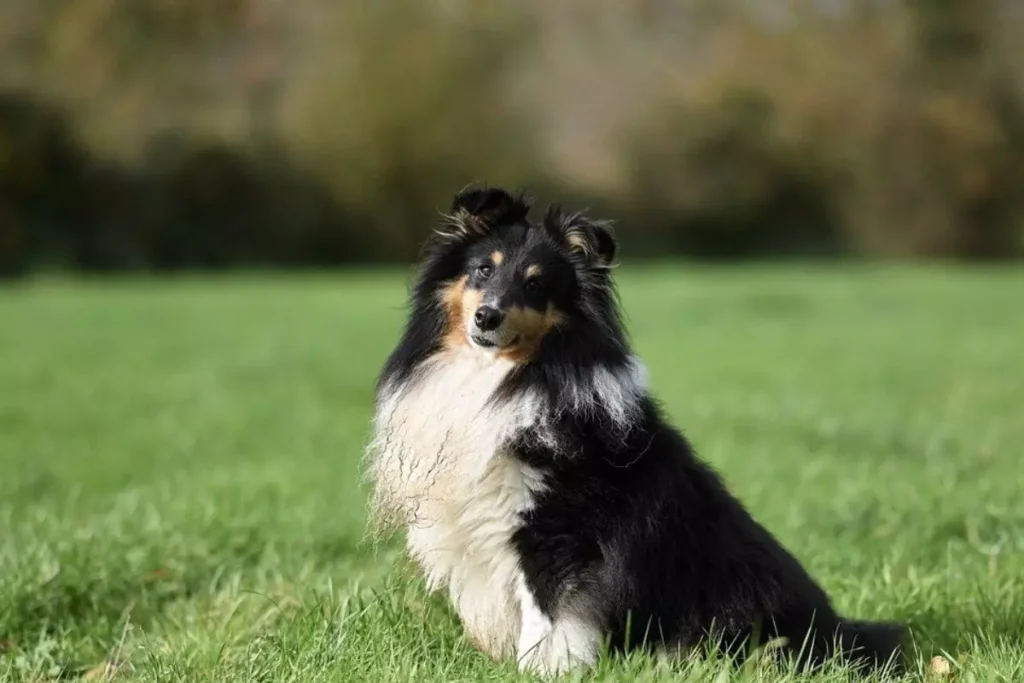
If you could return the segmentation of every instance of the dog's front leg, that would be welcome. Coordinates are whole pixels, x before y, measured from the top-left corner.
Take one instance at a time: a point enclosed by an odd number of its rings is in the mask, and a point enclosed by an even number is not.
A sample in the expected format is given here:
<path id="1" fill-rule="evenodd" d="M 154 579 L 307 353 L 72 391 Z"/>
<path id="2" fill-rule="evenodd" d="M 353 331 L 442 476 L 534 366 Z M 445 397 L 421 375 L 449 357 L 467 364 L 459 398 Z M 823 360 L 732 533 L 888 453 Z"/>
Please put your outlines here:
<path id="1" fill-rule="evenodd" d="M 601 631 L 587 620 L 564 610 L 555 615 L 546 614 L 539 606 L 525 579 L 520 579 L 517 591 L 521 614 L 521 626 L 517 649 L 518 669 L 545 675 L 562 673 L 578 666 L 591 666 L 596 662 L 601 638 Z"/>

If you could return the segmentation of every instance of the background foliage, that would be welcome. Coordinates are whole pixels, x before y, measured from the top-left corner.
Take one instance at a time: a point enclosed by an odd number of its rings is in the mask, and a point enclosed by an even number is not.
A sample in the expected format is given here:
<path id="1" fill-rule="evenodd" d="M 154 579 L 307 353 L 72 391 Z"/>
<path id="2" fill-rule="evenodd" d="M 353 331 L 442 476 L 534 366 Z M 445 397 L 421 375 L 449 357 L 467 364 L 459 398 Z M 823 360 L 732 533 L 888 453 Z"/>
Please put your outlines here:
<path id="1" fill-rule="evenodd" d="M 1011 258 L 1024 252 L 1024 57 L 1014 41 L 1024 26 L 1024 7 L 994 0 L 680 1 L 532 0 L 519 3 L 417 2 L 343 3 L 301 0 L 7 0 L 0 9 L 0 271 L 10 274 L 41 267 L 108 269 L 324 264 L 408 259 L 451 194 L 472 181 L 526 186 L 542 198 L 584 203 L 618 220 L 627 253 L 730 257 L 788 254 Z"/>

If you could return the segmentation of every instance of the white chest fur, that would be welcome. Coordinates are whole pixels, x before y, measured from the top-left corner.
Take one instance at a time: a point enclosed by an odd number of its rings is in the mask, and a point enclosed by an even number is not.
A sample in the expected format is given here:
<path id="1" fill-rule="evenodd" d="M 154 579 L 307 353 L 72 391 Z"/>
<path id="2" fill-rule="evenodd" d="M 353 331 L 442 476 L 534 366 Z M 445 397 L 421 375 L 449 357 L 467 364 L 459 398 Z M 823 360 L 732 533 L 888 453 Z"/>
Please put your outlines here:
<path id="1" fill-rule="evenodd" d="M 542 477 L 503 450 L 514 433 L 535 423 L 543 413 L 542 401 L 532 395 L 496 405 L 486 403 L 514 364 L 471 349 L 453 351 L 429 362 L 422 375 L 412 383 L 395 389 L 385 388 L 378 405 L 371 468 L 375 486 L 375 511 L 407 527 L 410 554 L 421 565 L 432 588 L 446 588 L 467 630 L 478 646 L 493 656 L 502 658 L 514 651 L 520 628 L 520 608 L 516 591 L 519 579 L 519 561 L 509 542 L 523 512 L 533 505 L 533 494 L 543 487 Z"/>

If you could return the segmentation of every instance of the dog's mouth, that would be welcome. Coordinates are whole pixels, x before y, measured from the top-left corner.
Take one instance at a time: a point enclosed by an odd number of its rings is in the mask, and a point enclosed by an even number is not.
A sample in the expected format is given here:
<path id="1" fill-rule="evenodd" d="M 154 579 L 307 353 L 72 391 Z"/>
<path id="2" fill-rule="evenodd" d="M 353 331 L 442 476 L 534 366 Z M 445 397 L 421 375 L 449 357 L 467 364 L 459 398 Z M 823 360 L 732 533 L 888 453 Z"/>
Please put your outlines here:
<path id="1" fill-rule="evenodd" d="M 473 343 L 477 346 L 486 349 L 490 349 L 507 348 L 513 346 L 518 342 L 519 338 L 518 336 L 511 339 L 508 343 L 500 345 L 494 340 L 477 334 L 472 334 L 470 337 Z"/>

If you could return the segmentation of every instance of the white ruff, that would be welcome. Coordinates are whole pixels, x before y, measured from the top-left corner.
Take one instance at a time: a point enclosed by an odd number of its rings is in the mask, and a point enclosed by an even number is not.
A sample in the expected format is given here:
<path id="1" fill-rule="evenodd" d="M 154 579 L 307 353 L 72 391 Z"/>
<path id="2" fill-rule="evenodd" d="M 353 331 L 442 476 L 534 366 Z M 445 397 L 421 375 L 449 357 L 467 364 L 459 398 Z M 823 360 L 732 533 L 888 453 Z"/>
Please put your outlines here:
<path id="1" fill-rule="evenodd" d="M 423 570 L 431 589 L 446 589 L 473 642 L 496 659 L 512 655 L 522 644 L 522 579 L 518 557 L 509 540 L 521 523 L 521 513 L 533 507 L 535 494 L 545 488 L 542 473 L 519 462 L 505 447 L 516 434 L 529 427 L 544 427 L 549 410 L 545 398 L 530 392 L 511 400 L 484 406 L 515 364 L 478 349 L 467 348 L 442 352 L 426 362 L 415 378 L 399 386 L 384 386 L 378 401 L 369 468 L 374 487 L 373 511 L 379 519 L 406 527 L 409 552 Z M 595 380 L 588 403 L 610 402 L 605 407 L 612 420 L 636 413 L 635 402 L 642 389 L 636 385 L 635 367 L 614 382 L 607 371 Z"/>

